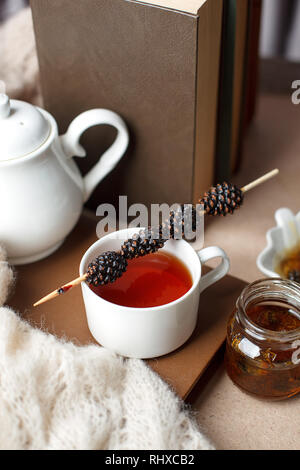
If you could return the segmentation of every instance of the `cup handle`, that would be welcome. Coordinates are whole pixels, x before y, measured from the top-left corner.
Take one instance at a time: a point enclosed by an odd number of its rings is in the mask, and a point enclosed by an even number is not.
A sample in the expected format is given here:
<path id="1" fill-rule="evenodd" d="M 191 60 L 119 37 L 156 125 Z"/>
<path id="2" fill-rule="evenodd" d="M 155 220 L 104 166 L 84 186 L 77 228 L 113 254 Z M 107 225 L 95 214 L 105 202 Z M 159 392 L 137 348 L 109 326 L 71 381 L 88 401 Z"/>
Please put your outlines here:
<path id="1" fill-rule="evenodd" d="M 71 123 L 66 133 L 60 137 L 62 146 L 67 157 L 77 156 L 82 157 L 86 156 L 86 152 L 79 142 L 81 136 L 84 131 L 93 126 L 103 124 L 107 124 L 116 128 L 118 132 L 116 139 L 112 145 L 100 158 L 98 162 L 89 172 L 84 178 L 84 203 L 88 200 L 91 194 L 98 184 L 110 173 L 120 160 L 124 154 L 128 146 L 129 140 L 129 134 L 125 123 L 121 117 L 112 111 L 105 109 L 93 109 L 82 113 L 75 118 Z"/>
<path id="2" fill-rule="evenodd" d="M 200 292 L 204 291 L 207 288 L 211 285 L 215 283 L 222 278 L 229 272 L 230 266 L 230 262 L 228 257 L 226 253 L 220 247 L 214 246 L 212 247 L 208 247 L 203 249 L 197 253 L 199 257 L 201 264 L 204 264 L 211 259 L 218 257 L 222 258 L 221 262 L 218 266 L 208 273 L 201 278 L 200 287 Z"/>

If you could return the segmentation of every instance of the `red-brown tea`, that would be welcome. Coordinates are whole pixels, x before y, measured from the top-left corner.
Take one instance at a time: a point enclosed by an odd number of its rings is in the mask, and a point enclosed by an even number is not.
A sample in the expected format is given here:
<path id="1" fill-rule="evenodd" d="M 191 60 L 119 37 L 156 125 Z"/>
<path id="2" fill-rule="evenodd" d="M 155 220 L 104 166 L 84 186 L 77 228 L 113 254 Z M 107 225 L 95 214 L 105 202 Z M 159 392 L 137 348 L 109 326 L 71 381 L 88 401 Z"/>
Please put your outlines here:
<path id="1" fill-rule="evenodd" d="M 139 308 L 153 307 L 167 304 L 181 297 L 191 288 L 193 283 L 191 275 L 186 266 L 176 257 L 168 252 L 160 252 L 135 259 L 129 261 L 127 271 L 115 283 L 104 286 L 96 287 L 91 286 L 91 289 L 99 296 L 112 303 L 124 306 Z"/>

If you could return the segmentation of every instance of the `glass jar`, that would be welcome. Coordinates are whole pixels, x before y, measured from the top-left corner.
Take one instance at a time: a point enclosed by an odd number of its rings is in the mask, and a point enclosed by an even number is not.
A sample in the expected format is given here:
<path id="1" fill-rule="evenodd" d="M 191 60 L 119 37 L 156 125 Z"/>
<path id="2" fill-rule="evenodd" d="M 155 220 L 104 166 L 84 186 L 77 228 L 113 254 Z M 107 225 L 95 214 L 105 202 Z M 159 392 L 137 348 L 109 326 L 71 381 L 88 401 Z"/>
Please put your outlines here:
<path id="1" fill-rule="evenodd" d="M 281 399 L 293 396 L 300 392 L 300 285 L 292 281 L 277 279 L 266 279 L 257 281 L 247 286 L 242 292 L 236 303 L 236 307 L 228 322 L 226 351 L 225 358 L 226 369 L 231 380 L 243 390 L 262 398 L 273 399 Z M 289 328 L 282 328 L 278 331 L 263 327 L 261 322 L 254 322 L 250 315 L 254 310 L 264 312 L 268 321 L 276 320 L 276 311 L 285 311 L 285 319 L 289 318 L 293 323 L 289 323 Z"/>

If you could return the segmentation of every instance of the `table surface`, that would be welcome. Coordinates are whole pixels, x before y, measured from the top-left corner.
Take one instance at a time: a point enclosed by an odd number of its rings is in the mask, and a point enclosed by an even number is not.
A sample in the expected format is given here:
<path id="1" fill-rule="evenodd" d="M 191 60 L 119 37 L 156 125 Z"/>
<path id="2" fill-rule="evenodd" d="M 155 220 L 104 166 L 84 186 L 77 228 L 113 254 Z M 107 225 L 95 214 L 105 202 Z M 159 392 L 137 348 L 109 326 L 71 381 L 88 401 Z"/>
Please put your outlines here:
<path id="1" fill-rule="evenodd" d="M 249 282 L 263 277 L 256 265 L 256 258 L 266 244 L 266 231 L 275 225 L 274 214 L 279 207 L 288 207 L 296 213 L 300 210 L 299 196 L 300 152 L 300 106 L 293 105 L 289 96 L 260 96 L 256 117 L 246 138 L 242 168 L 232 181 L 242 186 L 264 173 L 276 167 L 280 168 L 280 175 L 275 179 L 247 193 L 243 208 L 231 218 L 221 219 L 211 219 L 205 228 L 205 245 L 220 245 L 230 257 L 232 275 Z M 247 395 L 234 386 L 225 373 L 222 365 L 196 399 L 194 407 L 198 414 L 198 420 L 219 449 L 300 449 L 300 396 L 281 402 L 268 402 L 258 400 Z"/>
<path id="2" fill-rule="evenodd" d="M 219 245 L 227 252 L 231 260 L 231 274 L 247 282 L 263 277 L 256 267 L 256 257 L 266 244 L 265 232 L 274 225 L 274 211 L 280 207 L 289 207 L 296 212 L 299 208 L 299 193 L 297 177 L 300 169 L 300 140 L 299 136 L 300 108 L 293 105 L 288 97 L 262 96 L 260 100 L 257 116 L 246 139 L 245 150 L 241 172 L 232 180 L 241 186 L 275 167 L 280 167 L 280 176 L 247 194 L 243 208 L 232 217 L 206 219 L 205 245 Z M 234 386 L 226 375 L 221 362 L 212 376 L 208 374 L 195 391 L 193 395 L 193 409 L 203 429 L 214 442 L 218 449 L 300 449 L 300 396 L 281 402 L 272 402 L 260 401 L 242 392 Z M 19 269 L 22 280 L 12 300 L 12 305 L 33 322 L 60 336 L 64 335 L 82 344 L 92 340 L 82 315 L 75 314 L 66 331 L 66 322 L 60 318 L 60 312 L 67 308 L 69 316 L 73 310 L 78 312 L 78 302 L 82 302 L 80 292 L 74 293 L 73 305 L 66 296 L 61 297 L 58 303 L 53 302 L 44 312 L 25 308 L 40 294 L 39 287 L 34 289 L 26 268 Z M 47 263 L 41 262 L 42 272 L 38 275 L 44 278 L 49 275 L 54 288 L 65 281 L 66 273 L 71 279 L 74 274 L 74 249 L 80 258 L 85 249 L 81 242 L 84 236 L 87 246 L 94 241 L 96 235 L 89 223 L 81 225 L 79 237 L 76 231 L 72 234 L 72 242 L 59 261 L 59 252 L 48 260 L 59 268 L 61 262 L 67 265 L 60 272 L 49 272 Z M 244 284 L 237 279 L 228 277 L 222 281 L 213 293 L 216 298 L 215 303 L 223 314 L 215 323 L 211 322 L 207 331 L 206 342 L 211 345 L 211 354 L 221 342 L 226 319 L 233 300 Z M 189 390 L 181 379 L 176 382 L 176 371 L 175 362 L 167 358 L 160 363 L 153 360 L 152 366 L 167 380 L 172 384 L 181 396 L 185 396 Z M 209 290 L 202 297 L 204 311 L 212 304 Z M 207 364 L 207 357 L 197 364 L 203 372 Z M 185 383 L 191 383 L 192 377 L 188 377 Z M 36 286 L 41 285 L 37 278 Z M 47 313 L 51 309 L 51 316 Z"/>

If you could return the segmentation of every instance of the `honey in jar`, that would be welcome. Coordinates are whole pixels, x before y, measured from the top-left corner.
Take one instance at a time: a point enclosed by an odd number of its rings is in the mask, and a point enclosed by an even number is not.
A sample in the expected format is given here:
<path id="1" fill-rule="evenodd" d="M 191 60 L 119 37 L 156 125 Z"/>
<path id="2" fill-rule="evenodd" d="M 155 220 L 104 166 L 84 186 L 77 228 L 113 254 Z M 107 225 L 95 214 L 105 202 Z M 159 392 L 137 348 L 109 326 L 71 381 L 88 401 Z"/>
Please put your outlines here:
<path id="1" fill-rule="evenodd" d="M 261 398 L 274 399 L 281 399 L 293 396 L 300 392 L 300 286 L 294 282 L 280 279 L 267 279 L 254 282 L 245 288 L 237 301 L 236 308 L 231 316 L 228 325 L 225 361 L 227 371 L 232 381 L 242 389 Z"/>

